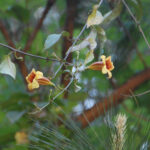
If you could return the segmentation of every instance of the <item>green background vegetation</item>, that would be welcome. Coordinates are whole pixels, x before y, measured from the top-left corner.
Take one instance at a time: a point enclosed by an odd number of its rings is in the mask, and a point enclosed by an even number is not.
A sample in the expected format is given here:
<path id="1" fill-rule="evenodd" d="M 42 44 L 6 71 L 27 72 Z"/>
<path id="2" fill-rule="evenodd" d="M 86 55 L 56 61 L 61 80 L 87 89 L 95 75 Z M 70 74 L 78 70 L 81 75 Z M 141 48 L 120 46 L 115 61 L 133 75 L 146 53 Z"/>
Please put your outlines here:
<path id="1" fill-rule="evenodd" d="M 0 74 L 0 149 L 5 150 L 49 149 L 57 150 L 62 149 L 66 150 L 73 149 L 87 150 L 90 149 L 105 150 L 111 149 L 111 135 L 114 130 L 114 119 L 117 113 L 124 113 L 128 117 L 126 135 L 126 141 L 124 149 L 129 150 L 146 150 L 150 149 L 150 125 L 149 121 L 150 117 L 150 93 L 148 92 L 140 96 L 135 95 L 150 90 L 150 80 L 139 86 L 136 90 L 119 105 L 112 108 L 102 116 L 98 117 L 94 122 L 90 122 L 88 127 L 84 129 L 80 129 L 80 122 L 73 123 L 72 119 L 75 114 L 74 108 L 76 105 L 82 107 L 81 111 L 78 107 L 77 112 L 83 111 L 89 107 L 93 107 L 90 103 L 101 101 L 103 97 L 107 97 L 111 93 L 118 87 L 128 81 L 128 79 L 146 68 L 138 54 L 143 58 L 148 68 L 150 63 L 150 50 L 147 46 L 137 26 L 125 7 L 123 6 L 121 13 L 118 17 L 122 24 L 118 25 L 118 20 L 116 19 L 106 26 L 103 27 L 106 33 L 107 41 L 103 48 L 101 39 L 97 38 L 97 47 L 94 52 L 95 56 L 94 61 L 99 61 L 100 55 L 104 54 L 107 56 L 111 55 L 115 68 L 112 72 L 113 76 L 112 80 L 108 80 L 101 72 L 87 70 L 79 75 L 79 85 L 83 88 L 76 94 L 72 84 L 68 91 L 68 96 L 65 100 L 63 94 L 61 95 L 41 112 L 35 115 L 29 114 L 35 110 L 34 101 L 41 107 L 49 102 L 49 90 L 54 88 L 43 86 L 33 92 L 28 92 L 18 66 L 17 67 L 16 81 L 6 75 Z M 40 9 L 44 8 L 46 4 L 46 0 L 0 0 L 0 19 L 4 24 L 12 40 L 18 49 L 23 49 L 29 36 L 35 28 L 39 18 Z M 67 0 L 56 0 L 49 12 L 30 49 L 29 53 L 46 57 L 52 55 L 53 51 L 62 59 L 63 41 L 63 37 L 52 47 L 44 52 L 44 42 L 49 34 L 60 33 L 64 30 L 67 14 Z M 126 0 L 126 2 L 139 22 L 146 36 L 148 41 L 150 41 L 150 17 L 149 12 L 150 0 Z M 77 4 L 73 33 L 73 39 L 77 37 L 85 23 L 89 14 L 91 13 L 93 5 L 97 4 L 98 0 L 77 0 Z M 29 71 L 34 68 L 43 72 L 45 76 L 51 77 L 61 63 L 42 60 L 26 56 L 26 65 Z M 22 146 L 16 144 L 15 133 L 19 131 L 24 131 L 28 134 L 30 143 Z M 111 10 L 110 3 L 115 7 L 116 1 L 111 2 L 106 0 L 99 9 L 103 15 Z M 0 63 L 10 51 L 4 47 L 0 47 Z M 60 71 L 56 78 L 52 81 L 57 84 L 60 84 L 62 71 Z M 87 49 L 80 51 L 80 62 L 84 61 Z M 0 31 L 0 43 L 7 44 L 3 35 Z M 86 29 L 81 37 L 83 40 L 88 34 L 90 29 Z M 123 30 L 124 26 L 133 40 L 129 39 L 128 34 Z M 76 61 L 76 53 L 73 53 L 72 61 Z M 53 95 L 59 94 L 57 90 Z M 11 55 L 13 60 L 13 55 Z"/>

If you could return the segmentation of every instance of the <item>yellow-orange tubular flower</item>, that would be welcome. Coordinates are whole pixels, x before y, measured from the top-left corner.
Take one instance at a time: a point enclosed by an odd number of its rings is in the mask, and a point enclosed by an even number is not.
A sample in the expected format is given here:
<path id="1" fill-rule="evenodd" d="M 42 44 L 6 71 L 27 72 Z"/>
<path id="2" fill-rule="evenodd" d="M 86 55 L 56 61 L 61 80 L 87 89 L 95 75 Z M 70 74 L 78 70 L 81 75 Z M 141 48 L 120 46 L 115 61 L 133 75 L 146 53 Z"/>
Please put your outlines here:
<path id="1" fill-rule="evenodd" d="M 112 77 L 112 73 L 111 72 L 114 68 L 113 62 L 111 60 L 111 56 L 110 56 L 106 58 L 106 56 L 102 55 L 101 57 L 102 61 L 97 62 L 93 63 L 89 66 L 86 68 L 93 70 L 98 70 L 102 71 L 103 74 L 108 74 L 108 78 L 111 78 Z"/>
<path id="2" fill-rule="evenodd" d="M 21 132 L 16 132 L 15 137 L 17 145 L 18 144 L 25 144 L 29 143 L 27 132 L 26 134 L 24 131 L 19 131 Z"/>
<path id="3" fill-rule="evenodd" d="M 31 73 L 26 77 L 26 80 L 28 84 L 28 89 L 31 90 L 38 88 L 39 88 L 39 85 L 53 85 L 54 87 L 54 83 L 51 82 L 48 78 L 44 77 L 42 72 L 38 71 L 35 71 L 35 69 L 32 69 Z"/>

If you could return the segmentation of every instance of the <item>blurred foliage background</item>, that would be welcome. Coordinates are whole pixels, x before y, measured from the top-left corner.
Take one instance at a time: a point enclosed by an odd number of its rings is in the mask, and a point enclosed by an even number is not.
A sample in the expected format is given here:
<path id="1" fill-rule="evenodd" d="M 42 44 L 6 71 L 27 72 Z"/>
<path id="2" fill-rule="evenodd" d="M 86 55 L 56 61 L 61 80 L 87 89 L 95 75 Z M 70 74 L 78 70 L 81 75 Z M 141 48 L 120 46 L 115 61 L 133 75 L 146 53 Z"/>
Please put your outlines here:
<path id="1" fill-rule="evenodd" d="M 100 59 L 100 55 L 104 54 L 107 56 L 111 55 L 114 63 L 113 77 L 110 81 L 101 72 L 88 70 L 78 74 L 79 80 L 79 85 L 83 88 L 76 94 L 73 85 L 69 88 L 67 96 L 61 95 L 53 102 L 51 102 L 45 109 L 35 114 L 30 114 L 36 110 L 35 102 L 40 108 L 48 103 L 50 99 L 49 95 L 51 88 L 43 86 L 32 92 L 27 91 L 25 82 L 15 59 L 13 55 L 11 55 L 17 67 L 16 81 L 6 75 L 0 74 L 0 149 L 4 150 L 51 149 L 57 150 L 62 149 L 66 150 L 73 149 L 87 150 L 90 149 L 104 150 L 102 149 L 110 150 L 112 141 L 111 133 L 114 129 L 114 119 L 117 113 L 122 113 L 126 114 L 127 118 L 126 140 L 124 149 L 129 150 L 146 150 L 150 149 L 150 125 L 149 121 L 150 117 L 150 91 L 149 93 L 150 83 L 148 80 L 131 92 L 130 96 L 125 95 L 124 101 L 116 107 L 113 107 L 103 115 L 98 117 L 95 121 L 89 123 L 88 127 L 82 129 L 79 122 L 73 122 L 72 118 L 90 108 L 96 103 L 109 95 L 116 89 L 138 73 L 149 67 L 150 59 L 150 52 L 138 28 L 131 16 L 123 5 L 120 15 L 108 24 L 102 26 L 106 33 L 106 37 L 97 38 L 97 47 L 94 52 L 95 56 L 94 60 L 97 61 Z M 71 28 L 72 38 L 67 40 L 73 42 L 80 32 L 92 10 L 92 6 L 100 2 L 96 0 L 56 0 L 50 8 L 48 13 L 43 22 L 41 27 L 38 31 L 30 48 L 29 53 L 46 57 L 49 56 L 54 52 L 61 58 L 63 53 L 65 52 L 64 48 L 66 43 L 63 37 L 52 47 L 44 52 L 44 42 L 49 34 L 60 33 L 65 30 L 69 20 L 67 17 L 70 8 L 74 10 L 73 27 Z M 11 39 L 18 49 L 23 49 L 29 37 L 34 30 L 47 4 L 47 0 L 0 0 L 0 19 L 9 34 Z M 126 0 L 126 2 L 138 21 L 144 32 L 149 42 L 150 40 L 150 21 L 149 12 L 150 0 Z M 48 77 L 52 77 L 57 68 L 61 65 L 59 62 L 46 61 L 31 57 L 25 56 L 25 63 L 29 72 L 34 68 L 41 71 Z M 117 5 L 117 0 L 105 0 L 99 9 L 103 15 L 111 10 Z M 4 47 L 0 47 L 0 63 L 10 51 Z M 61 81 L 61 76 L 64 71 L 62 69 L 53 81 L 56 84 L 63 84 Z M 80 57 L 79 61 L 83 64 L 87 50 L 86 48 L 80 52 Z M 20 135 L 19 139 L 26 139 L 21 145 L 17 143 L 16 133 L 25 133 Z M 0 42 L 7 45 L 7 41 L 1 31 L 0 34 Z M 88 34 L 90 30 L 86 28 L 80 40 L 84 39 Z M 75 62 L 77 53 L 73 53 L 70 61 Z M 52 95 L 58 94 L 57 90 Z M 144 92 L 145 94 L 137 95 Z"/>

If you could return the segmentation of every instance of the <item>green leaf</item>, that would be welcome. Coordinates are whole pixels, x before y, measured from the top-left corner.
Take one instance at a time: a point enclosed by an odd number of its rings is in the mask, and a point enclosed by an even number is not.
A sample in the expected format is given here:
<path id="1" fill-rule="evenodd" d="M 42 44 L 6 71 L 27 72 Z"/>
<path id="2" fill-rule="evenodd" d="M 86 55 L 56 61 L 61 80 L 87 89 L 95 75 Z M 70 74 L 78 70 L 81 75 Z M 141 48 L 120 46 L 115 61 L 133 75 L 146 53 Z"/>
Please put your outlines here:
<path id="1" fill-rule="evenodd" d="M 40 110 L 40 109 L 44 108 L 48 105 L 49 105 L 50 102 L 36 102 L 33 104 L 37 107 L 36 108 Z"/>
<path id="2" fill-rule="evenodd" d="M 18 120 L 24 115 L 25 111 L 20 111 L 22 112 L 18 111 L 9 111 L 7 114 L 7 118 L 9 119 L 11 123 L 14 123 Z"/>
<path id="3" fill-rule="evenodd" d="M 84 64 L 86 65 L 87 64 L 93 60 L 94 58 L 93 50 L 91 50 L 87 53 Z"/>
<path id="4" fill-rule="evenodd" d="M 74 84 L 75 88 L 75 92 L 77 93 L 78 92 L 82 89 L 82 87 L 76 84 Z"/>
<path id="5" fill-rule="evenodd" d="M 70 102 L 76 101 L 75 102 L 81 101 L 80 102 L 85 100 L 88 96 L 89 95 L 85 92 L 83 92 L 79 91 L 78 94 L 74 92 L 70 94 L 68 98 Z"/>
<path id="6" fill-rule="evenodd" d="M 6 12 L 7 14 L 14 17 L 22 22 L 27 23 L 28 22 L 30 18 L 30 14 L 29 10 L 19 5 L 15 5 L 10 7 L 9 8 Z"/>
<path id="7" fill-rule="evenodd" d="M 103 17 L 101 13 L 101 12 L 98 11 L 97 8 L 98 10 L 98 5 L 95 5 L 93 8 L 93 9 L 92 13 L 88 16 L 87 23 L 87 28 L 88 28 L 93 25 L 97 25 L 101 23 L 102 23 L 103 19 Z"/>
<path id="8" fill-rule="evenodd" d="M 45 42 L 44 47 L 45 50 L 53 46 L 60 38 L 62 34 L 52 34 L 48 36 Z"/>
<path id="9" fill-rule="evenodd" d="M 79 44 L 72 47 L 71 48 L 71 52 L 78 51 L 83 49 L 88 46 L 89 46 L 90 50 L 94 50 L 95 49 L 97 45 L 96 40 L 97 34 L 96 30 L 91 30 L 90 34 Z"/>
<path id="10" fill-rule="evenodd" d="M 11 60 L 9 56 L 6 56 L 5 58 L 0 65 L 0 73 L 10 75 L 14 80 L 16 77 L 16 69 L 15 65 Z"/>
<path id="11" fill-rule="evenodd" d="M 69 32 L 65 31 L 63 31 L 62 34 L 62 36 L 69 38 L 70 34 Z"/>
<path id="12" fill-rule="evenodd" d="M 1 10 L 4 11 L 7 9 L 8 9 L 8 7 L 13 5 L 14 4 L 14 0 L 10 0 L 6 2 L 7 1 L 3 1 L 1 0 L 0 2 Z"/>

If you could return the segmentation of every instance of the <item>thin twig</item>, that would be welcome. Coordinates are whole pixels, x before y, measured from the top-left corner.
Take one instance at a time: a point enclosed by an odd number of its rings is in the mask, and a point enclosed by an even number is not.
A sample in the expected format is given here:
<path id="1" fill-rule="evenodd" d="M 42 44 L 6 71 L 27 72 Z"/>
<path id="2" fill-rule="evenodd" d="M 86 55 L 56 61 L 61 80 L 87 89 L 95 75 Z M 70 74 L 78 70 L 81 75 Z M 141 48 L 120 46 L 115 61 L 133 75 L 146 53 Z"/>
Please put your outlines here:
<path id="1" fill-rule="evenodd" d="M 133 96 L 129 95 L 122 95 L 124 96 L 132 98 L 133 97 L 139 97 L 147 94 L 150 93 L 150 90 L 148 90 L 146 91 L 138 94 L 134 94 L 134 96 L 132 95 Z"/>
<path id="2" fill-rule="evenodd" d="M 21 51 L 19 50 L 4 44 L 0 43 L 0 46 L 2 46 L 7 48 L 14 52 L 17 52 L 22 54 L 25 55 L 32 57 L 39 58 L 37 59 L 42 59 L 48 61 L 54 61 L 61 62 L 63 61 L 56 59 L 50 58 L 41 56 L 35 55 L 29 53 L 23 52 L 25 51 Z M 67 62 L 62 62 L 64 63 L 69 65 L 73 65 L 72 64 Z"/>
<path id="3" fill-rule="evenodd" d="M 99 8 L 103 2 L 103 0 L 100 0 L 99 5 L 98 3 Z"/>
<path id="4" fill-rule="evenodd" d="M 66 87 L 52 99 L 54 100 L 58 97 L 65 91 L 67 90 L 73 81 L 74 78 L 72 77 L 70 81 Z"/>
<path id="5" fill-rule="evenodd" d="M 37 110 L 33 112 L 28 113 L 33 115 L 36 114 L 40 112 L 44 109 L 52 102 L 63 93 L 68 89 L 73 81 L 73 76 L 70 81 L 66 87 L 53 98 L 49 100 L 49 102 L 41 108 L 38 108 L 36 105 L 37 109 Z"/>
<path id="6" fill-rule="evenodd" d="M 149 122 L 150 120 L 150 119 L 147 118 L 141 115 L 137 114 L 131 110 L 123 103 L 122 106 L 123 104 L 124 109 L 134 117 L 135 117 L 144 121 Z"/>
<path id="7" fill-rule="evenodd" d="M 84 115 L 82 114 L 79 115 L 75 117 L 75 121 L 78 121 L 81 125 L 83 129 L 89 125 L 85 118 L 84 117 L 85 114 L 89 121 L 90 122 L 94 121 L 97 117 L 101 116 L 107 111 L 111 108 L 116 106 L 121 103 L 125 100 L 125 96 L 124 98 L 123 94 L 130 94 L 130 90 L 134 90 L 145 82 L 148 81 L 149 81 L 150 77 L 150 68 L 144 71 L 143 71 L 137 75 L 136 76 L 134 75 L 125 83 L 114 91 L 111 95 L 107 97 L 102 99 L 98 102 L 92 107 L 89 109 L 84 111 Z M 93 118 L 92 112 L 94 112 L 95 116 Z M 97 108 L 98 106 L 99 110 L 98 112 Z"/>
<path id="8" fill-rule="evenodd" d="M 135 22 L 137 26 L 143 37 L 149 49 L 150 49 L 150 45 L 144 33 L 142 28 L 137 20 L 133 14 L 130 8 L 128 7 L 127 3 L 123 0 L 122 1 L 123 3 L 127 9 L 129 13 Z"/>

